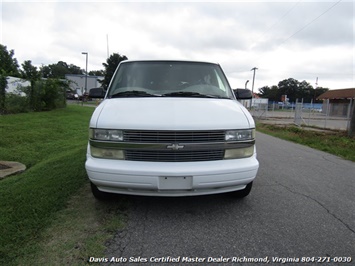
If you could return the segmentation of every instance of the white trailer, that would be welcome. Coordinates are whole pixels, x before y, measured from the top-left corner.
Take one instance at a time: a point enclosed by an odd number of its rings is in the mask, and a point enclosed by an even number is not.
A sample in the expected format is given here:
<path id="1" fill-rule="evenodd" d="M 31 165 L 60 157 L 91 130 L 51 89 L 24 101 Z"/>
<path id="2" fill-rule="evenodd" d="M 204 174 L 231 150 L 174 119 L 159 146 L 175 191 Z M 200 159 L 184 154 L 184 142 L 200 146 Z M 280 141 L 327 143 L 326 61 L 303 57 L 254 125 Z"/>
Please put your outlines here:
<path id="1" fill-rule="evenodd" d="M 7 82 L 7 86 L 5 90 L 6 93 L 10 93 L 22 96 L 26 96 L 26 94 L 27 93 L 23 92 L 23 89 L 30 86 L 31 85 L 29 81 L 20 78 L 14 77 L 8 76 L 7 78 L 6 76 Z"/>

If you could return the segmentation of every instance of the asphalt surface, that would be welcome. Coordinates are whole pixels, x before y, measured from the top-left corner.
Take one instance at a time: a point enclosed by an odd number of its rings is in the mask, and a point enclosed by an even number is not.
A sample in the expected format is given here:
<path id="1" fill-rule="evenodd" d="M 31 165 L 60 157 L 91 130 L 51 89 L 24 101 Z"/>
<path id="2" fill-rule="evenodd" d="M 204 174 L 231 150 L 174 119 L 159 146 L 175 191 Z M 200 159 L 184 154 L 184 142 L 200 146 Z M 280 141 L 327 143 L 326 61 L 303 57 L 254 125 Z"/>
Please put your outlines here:
<path id="1" fill-rule="evenodd" d="M 278 139 L 261 133 L 257 133 L 257 149 L 260 166 L 259 172 L 250 195 L 241 201 L 226 195 L 178 198 L 129 197 L 132 206 L 126 228 L 116 234 L 113 240 L 107 244 L 106 261 L 114 259 L 115 265 L 280 265 L 288 260 L 287 265 L 355 265 L 355 163 L 341 159 L 335 156 L 303 146 Z M 338 263 L 338 257 L 351 257 L 351 263 Z M 274 261 L 280 257 L 279 263 Z M 182 263 L 188 260 L 192 262 Z"/>

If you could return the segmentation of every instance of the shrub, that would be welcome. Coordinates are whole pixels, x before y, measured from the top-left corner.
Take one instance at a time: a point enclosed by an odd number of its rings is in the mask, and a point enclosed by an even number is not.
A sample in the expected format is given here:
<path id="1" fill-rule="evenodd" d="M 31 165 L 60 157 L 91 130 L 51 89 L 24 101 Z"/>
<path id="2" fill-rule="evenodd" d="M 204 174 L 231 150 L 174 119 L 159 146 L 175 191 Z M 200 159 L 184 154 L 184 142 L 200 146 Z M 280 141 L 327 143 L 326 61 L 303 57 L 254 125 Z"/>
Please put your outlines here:
<path id="1" fill-rule="evenodd" d="M 7 94 L 5 98 L 5 113 L 9 114 L 22 113 L 29 112 L 30 108 L 29 107 L 27 98 L 19 95 L 13 94 L 9 93 L 11 94 Z"/>
<path id="2" fill-rule="evenodd" d="M 40 80 L 35 82 L 29 87 L 19 89 L 27 95 L 24 97 L 19 95 L 13 94 L 6 94 L 5 99 L 5 107 L 4 113 L 10 114 L 27 112 L 32 111 L 49 111 L 58 108 L 62 108 L 66 106 L 66 101 L 65 92 L 68 84 L 57 79 L 49 79 L 45 80 Z"/>

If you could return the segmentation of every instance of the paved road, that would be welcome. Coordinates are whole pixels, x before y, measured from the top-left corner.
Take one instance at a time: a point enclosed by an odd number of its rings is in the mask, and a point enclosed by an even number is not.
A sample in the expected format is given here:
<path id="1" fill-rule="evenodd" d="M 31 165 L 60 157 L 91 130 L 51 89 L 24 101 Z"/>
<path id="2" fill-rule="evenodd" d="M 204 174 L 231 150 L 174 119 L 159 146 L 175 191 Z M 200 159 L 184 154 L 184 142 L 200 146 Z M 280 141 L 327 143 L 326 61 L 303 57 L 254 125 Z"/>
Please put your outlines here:
<path id="1" fill-rule="evenodd" d="M 119 261 L 122 257 L 128 261 L 133 257 L 137 259 L 149 260 L 153 259 L 171 261 L 176 257 L 181 263 L 183 257 L 198 258 L 204 263 L 191 263 L 183 265 L 206 265 L 210 256 L 216 259 L 223 257 L 229 262 L 217 265 L 255 265 L 251 263 L 241 263 L 247 259 L 268 257 L 269 265 L 282 265 L 271 261 L 277 257 L 283 258 L 322 257 L 352 257 L 351 265 L 355 265 L 355 164 L 331 155 L 302 146 L 257 133 L 257 146 L 260 169 L 251 194 L 243 200 L 235 200 L 226 195 L 221 195 L 187 198 L 159 198 L 131 197 L 132 208 L 127 228 L 117 234 L 112 242 L 108 244 L 107 258 Z M 317 265 L 340 265 L 340 263 L 329 263 L 317 263 Z M 286 265 L 311 265 L 298 263 Z M 158 263 L 154 265 L 169 265 Z"/>

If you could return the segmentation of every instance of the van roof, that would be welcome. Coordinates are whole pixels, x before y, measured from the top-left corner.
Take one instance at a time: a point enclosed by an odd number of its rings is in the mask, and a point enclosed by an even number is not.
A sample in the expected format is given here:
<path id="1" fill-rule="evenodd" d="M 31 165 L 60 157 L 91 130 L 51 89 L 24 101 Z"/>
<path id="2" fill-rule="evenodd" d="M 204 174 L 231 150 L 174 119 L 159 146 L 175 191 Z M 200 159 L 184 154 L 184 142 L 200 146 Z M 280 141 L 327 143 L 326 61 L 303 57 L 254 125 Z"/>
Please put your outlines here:
<path id="1" fill-rule="evenodd" d="M 120 62 L 122 63 L 139 62 L 178 62 L 195 63 L 200 63 L 211 64 L 220 65 L 217 63 L 205 61 L 186 60 L 182 60 L 176 59 L 178 60 L 173 59 L 171 60 L 165 59 L 161 60 L 155 59 L 151 59 L 153 60 L 125 60 Z"/>

